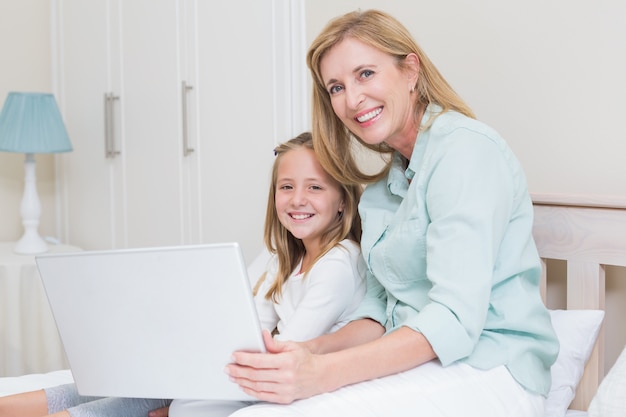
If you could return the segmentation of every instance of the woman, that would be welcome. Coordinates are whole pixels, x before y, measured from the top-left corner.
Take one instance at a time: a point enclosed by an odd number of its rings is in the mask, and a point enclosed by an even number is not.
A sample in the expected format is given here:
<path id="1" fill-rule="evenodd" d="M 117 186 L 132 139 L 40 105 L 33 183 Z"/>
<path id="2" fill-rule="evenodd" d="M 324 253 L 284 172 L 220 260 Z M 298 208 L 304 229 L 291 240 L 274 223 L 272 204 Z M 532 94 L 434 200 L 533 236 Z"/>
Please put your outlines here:
<path id="1" fill-rule="evenodd" d="M 368 183 L 358 208 L 363 222 L 362 251 L 368 266 L 368 291 L 353 321 L 338 331 L 300 344 L 265 339 L 269 354 L 236 353 L 226 372 L 248 393 L 264 401 L 289 405 L 261 404 L 236 412 L 234 416 L 262 415 L 343 416 L 347 415 L 500 416 L 542 416 L 544 399 L 550 389 L 550 367 L 557 357 L 558 343 L 539 293 L 540 263 L 532 236 L 532 207 L 523 171 L 510 149 L 494 130 L 476 120 L 467 105 L 459 98 L 401 24 L 386 13 L 371 11 L 349 13 L 330 22 L 313 42 L 306 57 L 313 77 L 313 138 L 320 162 L 341 183 Z M 389 157 L 385 170 L 375 175 L 363 174 L 354 161 L 352 137 L 360 144 Z"/>

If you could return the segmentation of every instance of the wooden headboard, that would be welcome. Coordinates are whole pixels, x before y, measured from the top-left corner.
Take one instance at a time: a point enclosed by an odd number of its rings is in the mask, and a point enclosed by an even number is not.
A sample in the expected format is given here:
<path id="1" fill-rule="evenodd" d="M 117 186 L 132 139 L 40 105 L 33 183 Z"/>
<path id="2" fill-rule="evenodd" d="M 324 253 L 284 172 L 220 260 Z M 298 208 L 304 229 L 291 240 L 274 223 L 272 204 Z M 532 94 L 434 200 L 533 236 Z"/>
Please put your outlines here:
<path id="1" fill-rule="evenodd" d="M 626 198 L 618 197 L 532 194 L 535 216 L 533 233 L 543 265 L 542 296 L 546 301 L 547 259 L 565 260 L 567 264 L 567 309 L 605 309 L 605 267 L 609 265 L 626 267 Z M 604 364 L 605 338 L 603 326 L 570 409 L 586 410 L 597 389 L 600 382 L 605 374 Z"/>

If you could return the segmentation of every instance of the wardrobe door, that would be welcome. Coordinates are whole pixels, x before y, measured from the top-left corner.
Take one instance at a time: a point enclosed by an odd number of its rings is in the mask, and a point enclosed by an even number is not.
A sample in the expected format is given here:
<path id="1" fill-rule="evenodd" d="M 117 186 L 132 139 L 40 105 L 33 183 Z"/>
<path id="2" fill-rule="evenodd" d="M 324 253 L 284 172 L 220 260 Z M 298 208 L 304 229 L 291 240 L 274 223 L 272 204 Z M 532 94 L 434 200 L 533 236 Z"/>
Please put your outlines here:
<path id="1" fill-rule="evenodd" d="M 240 1 L 197 2 L 197 79 L 193 88 L 197 95 L 197 130 L 199 209 L 199 220 L 203 242 L 240 241 L 247 261 L 251 261 L 262 247 L 264 222 L 271 166 L 274 158 L 273 150 L 276 139 L 273 127 L 275 118 L 273 90 L 272 5 L 269 0 L 238 0 Z"/>
<path id="2" fill-rule="evenodd" d="M 122 113 L 122 157 L 125 167 L 124 186 L 125 210 L 124 219 L 127 236 L 126 246 L 131 247 L 171 245 L 184 243 L 181 228 L 183 217 L 181 206 L 182 193 L 183 155 L 181 144 L 180 40 L 179 2 L 172 0 L 120 0 L 121 42 L 121 80 L 120 105 Z"/>
<path id="3" fill-rule="evenodd" d="M 105 141 L 106 137 L 119 139 L 119 125 L 106 123 L 105 119 L 112 121 L 119 118 L 119 106 L 109 97 L 116 97 L 120 92 L 113 92 L 113 85 L 119 82 L 118 60 L 116 52 L 118 27 L 115 19 L 117 15 L 116 4 L 105 0 L 60 0 L 56 3 L 58 67 L 57 91 L 65 122 L 74 150 L 63 158 L 61 178 L 66 235 L 66 240 L 77 246 L 88 248 L 108 248 L 121 245 L 124 234 L 123 225 L 119 220 L 120 209 L 119 200 L 123 168 L 121 159 L 112 157 L 114 151 L 110 147 L 108 156 Z M 115 132 L 105 132 L 112 128 Z M 109 146 L 119 147 L 118 143 Z"/>

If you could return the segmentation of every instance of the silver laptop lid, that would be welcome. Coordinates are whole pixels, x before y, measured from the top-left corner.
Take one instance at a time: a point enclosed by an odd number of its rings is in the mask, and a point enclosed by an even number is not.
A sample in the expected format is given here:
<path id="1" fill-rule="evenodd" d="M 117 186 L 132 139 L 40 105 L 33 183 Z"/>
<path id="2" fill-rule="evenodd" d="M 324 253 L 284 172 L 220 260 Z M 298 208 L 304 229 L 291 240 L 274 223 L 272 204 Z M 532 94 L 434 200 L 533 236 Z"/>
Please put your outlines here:
<path id="1" fill-rule="evenodd" d="M 36 261 L 79 393 L 86 395 L 151 398 L 172 398 L 237 400 L 250 399 L 223 371 L 234 350 L 264 351 L 261 331 L 241 250 L 236 243 L 37 255 Z"/>

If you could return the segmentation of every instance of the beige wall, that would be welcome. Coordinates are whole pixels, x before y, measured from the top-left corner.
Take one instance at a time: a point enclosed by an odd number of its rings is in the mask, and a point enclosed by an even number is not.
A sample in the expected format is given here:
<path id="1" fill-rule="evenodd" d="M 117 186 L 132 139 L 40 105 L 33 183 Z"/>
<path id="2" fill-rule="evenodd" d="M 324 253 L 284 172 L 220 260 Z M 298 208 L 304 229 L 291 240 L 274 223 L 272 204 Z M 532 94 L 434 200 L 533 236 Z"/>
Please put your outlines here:
<path id="1" fill-rule="evenodd" d="M 9 91 L 32 91 L 51 92 L 50 3 L 46 0 L 0 0 L 0 75 L 0 103 L 3 104 Z M 23 166 L 24 155 L 0 152 L 0 241 L 15 241 L 22 235 L 21 217 L 19 209 L 23 188 L 24 171 Z M 55 235 L 54 170 L 54 158 L 50 155 L 36 155 L 39 198 L 42 203 L 42 214 L 39 231 L 42 236 Z"/>
<path id="2" fill-rule="evenodd" d="M 306 4 L 307 46 L 330 17 L 357 9 L 376 8 L 390 12 L 405 24 L 451 84 L 472 107 L 480 118 L 498 130 L 510 144 L 521 161 L 527 174 L 530 190 L 535 193 L 606 194 L 626 196 L 626 125 L 623 121 L 626 114 L 626 2 L 610 0 L 585 1 L 555 0 L 530 0 L 514 2 L 491 0 L 448 0 L 425 2 L 410 0 L 307 0 Z"/>
<path id="3" fill-rule="evenodd" d="M 626 2 L 607 0 L 588 2 L 529 0 L 515 3 L 492 0 L 445 0 L 418 4 L 413 0 L 317 0 L 306 2 L 307 46 L 331 17 L 353 10 L 377 8 L 391 13 L 407 26 L 422 47 L 447 79 L 476 112 L 479 118 L 497 129 L 512 147 L 525 169 L 531 193 L 596 194 L 626 197 L 626 125 L 624 121 L 626 113 Z M 626 268 L 608 268 L 606 284 L 606 318 L 605 329 L 608 341 L 606 367 L 613 363 L 626 343 L 626 331 L 621 318 L 626 316 Z M 551 308 L 565 308 L 564 280 L 561 272 L 560 278 L 549 284 L 548 303 Z M 554 261 L 555 269 L 563 264 Z"/>

